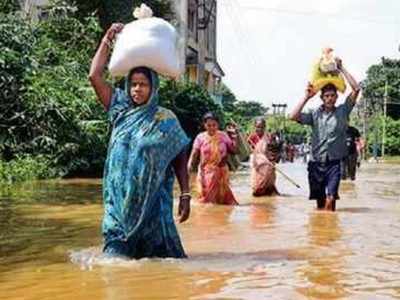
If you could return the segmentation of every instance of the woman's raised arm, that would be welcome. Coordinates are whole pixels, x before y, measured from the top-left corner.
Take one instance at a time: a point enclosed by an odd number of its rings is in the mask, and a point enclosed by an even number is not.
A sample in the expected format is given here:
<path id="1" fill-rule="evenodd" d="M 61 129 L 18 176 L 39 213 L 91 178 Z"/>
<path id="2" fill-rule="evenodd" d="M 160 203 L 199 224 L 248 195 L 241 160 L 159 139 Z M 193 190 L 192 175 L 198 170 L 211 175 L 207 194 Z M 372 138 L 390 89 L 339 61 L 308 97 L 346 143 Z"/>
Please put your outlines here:
<path id="1" fill-rule="evenodd" d="M 122 23 L 113 23 L 107 31 L 102 40 L 97 50 L 95 55 L 92 60 L 89 74 L 89 78 L 90 82 L 94 89 L 97 95 L 99 100 L 103 105 L 106 110 L 108 110 L 112 94 L 112 88 L 110 84 L 106 82 L 103 76 L 104 74 L 104 69 L 107 62 L 108 58 L 111 48 L 111 44 L 116 34 L 122 30 L 124 26 Z"/>

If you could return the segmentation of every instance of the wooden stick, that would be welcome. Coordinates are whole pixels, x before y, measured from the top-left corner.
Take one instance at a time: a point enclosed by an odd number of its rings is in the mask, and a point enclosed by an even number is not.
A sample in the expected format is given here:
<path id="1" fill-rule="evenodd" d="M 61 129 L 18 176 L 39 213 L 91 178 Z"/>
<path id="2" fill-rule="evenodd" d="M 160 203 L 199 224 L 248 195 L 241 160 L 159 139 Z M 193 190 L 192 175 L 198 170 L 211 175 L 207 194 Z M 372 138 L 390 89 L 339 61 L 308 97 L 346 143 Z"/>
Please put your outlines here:
<path id="1" fill-rule="evenodd" d="M 286 179 L 291 183 L 297 187 L 297 188 L 301 189 L 301 186 L 298 184 L 292 179 L 281 170 L 274 164 L 268 160 L 268 163 L 277 171 Z M 251 141 L 249 141 L 250 143 L 254 148 L 255 150 L 256 145 Z M 238 127 L 236 123 L 231 119 L 232 122 Z"/>
<path id="2" fill-rule="evenodd" d="M 298 184 L 292 179 L 276 166 L 276 165 L 269 161 L 269 164 L 285 178 L 291 183 L 297 187 L 297 188 L 301 189 L 301 186 Z"/>

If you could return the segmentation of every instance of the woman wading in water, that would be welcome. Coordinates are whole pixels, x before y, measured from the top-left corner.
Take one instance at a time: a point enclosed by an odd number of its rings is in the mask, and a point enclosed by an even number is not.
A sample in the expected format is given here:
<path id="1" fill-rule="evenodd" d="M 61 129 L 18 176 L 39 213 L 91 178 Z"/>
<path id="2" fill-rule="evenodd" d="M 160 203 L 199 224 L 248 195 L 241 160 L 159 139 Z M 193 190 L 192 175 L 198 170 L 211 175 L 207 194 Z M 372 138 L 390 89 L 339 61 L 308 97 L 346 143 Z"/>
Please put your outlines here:
<path id="1" fill-rule="evenodd" d="M 178 179 L 181 191 L 178 211 L 180 223 L 188 219 L 190 212 L 190 198 L 187 168 L 187 157 L 185 148 L 189 141 L 174 114 L 170 111 L 158 106 L 158 93 L 159 83 L 158 76 L 153 70 L 143 67 L 133 69 L 127 76 L 124 89 L 112 88 L 103 78 L 104 70 L 110 51 L 110 45 L 116 34 L 122 30 L 123 24 L 113 24 L 105 35 L 92 61 L 89 78 L 92 85 L 105 109 L 112 124 L 112 130 L 104 172 L 103 185 L 104 216 L 103 221 L 104 253 L 132 258 L 155 257 L 168 257 L 181 258 L 186 257 L 173 218 L 173 200 L 172 191 L 175 174 Z"/>
<path id="2" fill-rule="evenodd" d="M 203 117 L 203 123 L 205 130 L 197 136 L 194 142 L 192 151 L 189 162 L 189 169 L 192 169 L 194 163 L 200 158 L 200 162 L 197 179 L 200 195 L 199 202 L 204 203 L 209 203 L 233 205 L 238 204 L 231 190 L 229 182 L 229 169 L 227 163 L 228 154 L 236 152 L 236 132 L 231 132 L 229 137 L 225 132 L 219 130 L 219 123 L 217 117 L 212 113 L 206 113 Z"/>

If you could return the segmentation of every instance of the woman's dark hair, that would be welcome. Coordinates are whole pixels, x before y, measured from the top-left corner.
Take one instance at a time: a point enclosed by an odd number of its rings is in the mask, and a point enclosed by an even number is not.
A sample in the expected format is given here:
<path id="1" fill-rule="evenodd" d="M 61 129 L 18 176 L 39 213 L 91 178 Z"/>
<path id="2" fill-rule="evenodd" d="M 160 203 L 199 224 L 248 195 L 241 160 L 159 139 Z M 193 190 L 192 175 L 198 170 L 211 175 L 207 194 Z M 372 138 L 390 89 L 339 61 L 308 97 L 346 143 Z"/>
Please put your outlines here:
<path id="1" fill-rule="evenodd" d="M 337 89 L 336 86 L 331 83 L 329 83 L 327 84 L 321 88 L 321 96 L 323 96 L 326 92 L 331 91 L 335 92 L 336 93 L 337 93 Z"/>
<path id="2" fill-rule="evenodd" d="M 208 121 L 206 120 L 213 120 L 217 122 L 218 124 L 219 122 L 218 117 L 212 112 L 208 112 L 204 114 L 202 118 L 202 122 L 205 123 Z"/>
<path id="3" fill-rule="evenodd" d="M 140 73 L 146 76 L 146 77 L 149 81 L 151 86 L 152 86 L 152 79 L 151 70 L 149 68 L 145 67 L 137 67 L 133 69 L 130 72 L 129 76 L 129 80 L 131 80 L 133 75 L 133 74 Z"/>

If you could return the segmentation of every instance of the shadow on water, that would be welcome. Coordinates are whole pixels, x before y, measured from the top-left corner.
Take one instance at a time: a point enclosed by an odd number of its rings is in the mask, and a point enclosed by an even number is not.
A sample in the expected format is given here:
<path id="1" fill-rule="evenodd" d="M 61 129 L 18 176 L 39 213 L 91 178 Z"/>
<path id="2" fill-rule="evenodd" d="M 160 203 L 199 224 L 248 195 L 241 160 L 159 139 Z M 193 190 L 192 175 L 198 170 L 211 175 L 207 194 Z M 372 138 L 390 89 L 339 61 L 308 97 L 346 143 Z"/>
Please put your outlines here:
<path id="1" fill-rule="evenodd" d="M 306 264 L 300 267 L 297 271 L 302 277 L 306 278 L 309 283 L 308 287 L 301 287 L 297 290 L 305 296 L 320 299 L 335 299 L 342 298 L 348 295 L 343 282 L 346 278 L 345 272 L 343 272 L 344 258 L 347 254 L 346 248 L 341 240 L 343 231 L 340 225 L 339 218 L 337 213 L 326 214 L 322 213 L 312 213 L 309 218 L 308 231 L 310 246 L 315 248 L 314 255 L 309 257 Z M 331 251 L 325 251 L 328 247 Z"/>

